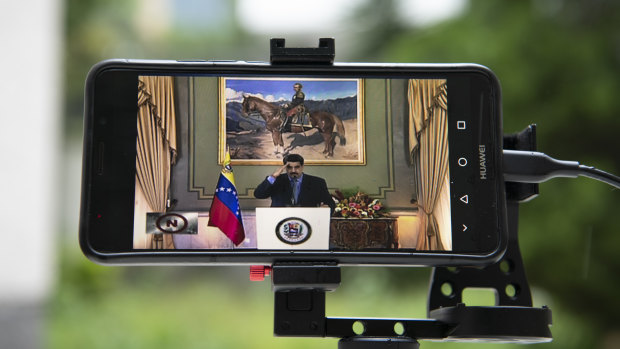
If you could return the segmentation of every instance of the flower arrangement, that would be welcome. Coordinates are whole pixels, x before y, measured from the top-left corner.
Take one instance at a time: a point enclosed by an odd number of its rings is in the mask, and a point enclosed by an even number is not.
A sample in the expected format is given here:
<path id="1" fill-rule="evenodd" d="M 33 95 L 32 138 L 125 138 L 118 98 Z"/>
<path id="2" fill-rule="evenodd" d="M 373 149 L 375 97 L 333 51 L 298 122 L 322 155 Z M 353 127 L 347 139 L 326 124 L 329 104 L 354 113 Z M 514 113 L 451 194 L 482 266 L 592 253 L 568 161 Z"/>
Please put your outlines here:
<path id="1" fill-rule="evenodd" d="M 338 200 L 336 207 L 333 214 L 334 217 L 355 218 L 373 218 L 389 216 L 383 204 L 377 199 L 372 199 L 366 194 L 360 191 L 353 195 L 346 197 L 341 191 L 337 191 L 335 196 Z"/>

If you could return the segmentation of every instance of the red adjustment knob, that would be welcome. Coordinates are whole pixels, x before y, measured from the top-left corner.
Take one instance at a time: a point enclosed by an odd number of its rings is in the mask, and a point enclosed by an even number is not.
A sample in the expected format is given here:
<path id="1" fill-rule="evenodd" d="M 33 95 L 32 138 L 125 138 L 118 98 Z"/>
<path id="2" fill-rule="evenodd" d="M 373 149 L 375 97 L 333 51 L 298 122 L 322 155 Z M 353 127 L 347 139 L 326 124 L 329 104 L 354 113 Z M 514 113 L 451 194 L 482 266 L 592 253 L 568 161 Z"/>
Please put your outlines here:
<path id="1" fill-rule="evenodd" d="M 265 278 L 265 276 L 269 276 L 271 272 L 271 267 L 269 266 L 257 265 L 252 265 L 254 266 L 250 266 L 250 281 L 263 281 Z"/>

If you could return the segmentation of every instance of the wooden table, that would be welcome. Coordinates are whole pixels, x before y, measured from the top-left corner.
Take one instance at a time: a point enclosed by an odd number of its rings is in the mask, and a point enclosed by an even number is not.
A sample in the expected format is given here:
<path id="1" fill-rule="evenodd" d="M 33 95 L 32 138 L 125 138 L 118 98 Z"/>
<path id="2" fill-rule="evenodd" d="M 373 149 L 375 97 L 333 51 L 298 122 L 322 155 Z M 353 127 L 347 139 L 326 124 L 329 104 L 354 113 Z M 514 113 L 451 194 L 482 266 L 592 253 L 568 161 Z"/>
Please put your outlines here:
<path id="1" fill-rule="evenodd" d="M 396 228 L 396 218 L 391 218 L 387 217 L 381 218 L 352 218 L 332 217 L 330 224 L 330 250 L 354 250 L 377 249 L 398 249 L 398 237 L 395 232 Z"/>

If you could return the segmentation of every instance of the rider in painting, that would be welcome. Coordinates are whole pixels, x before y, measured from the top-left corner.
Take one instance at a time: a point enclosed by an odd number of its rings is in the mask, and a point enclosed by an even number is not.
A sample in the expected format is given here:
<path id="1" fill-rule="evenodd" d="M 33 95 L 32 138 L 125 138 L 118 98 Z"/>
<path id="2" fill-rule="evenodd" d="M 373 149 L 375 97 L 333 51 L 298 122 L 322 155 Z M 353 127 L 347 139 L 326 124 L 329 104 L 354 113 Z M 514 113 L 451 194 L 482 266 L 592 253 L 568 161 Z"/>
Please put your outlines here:
<path id="1" fill-rule="evenodd" d="M 307 111 L 304 104 L 305 96 L 304 92 L 302 91 L 303 87 L 302 83 L 297 82 L 293 86 L 295 92 L 292 97 L 292 102 L 288 105 L 288 109 L 286 113 L 286 119 L 282 126 L 282 127 L 286 127 L 289 123 L 296 124 L 304 124 L 304 116 Z"/>

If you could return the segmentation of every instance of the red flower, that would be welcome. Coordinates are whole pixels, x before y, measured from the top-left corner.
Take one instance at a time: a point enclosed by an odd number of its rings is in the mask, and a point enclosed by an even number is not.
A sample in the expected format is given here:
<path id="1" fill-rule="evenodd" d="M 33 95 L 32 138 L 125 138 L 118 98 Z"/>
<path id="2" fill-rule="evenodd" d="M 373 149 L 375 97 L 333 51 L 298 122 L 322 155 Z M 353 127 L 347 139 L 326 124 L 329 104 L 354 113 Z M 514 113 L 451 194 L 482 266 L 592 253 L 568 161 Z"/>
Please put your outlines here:
<path id="1" fill-rule="evenodd" d="M 337 194 L 340 200 L 338 203 L 338 209 L 334 212 L 334 216 L 357 218 L 372 218 L 384 216 L 387 213 L 379 213 L 378 211 L 383 209 L 382 203 L 377 199 L 371 199 L 367 194 L 360 192 L 353 196 L 346 198 L 344 196 L 340 191 Z"/>

